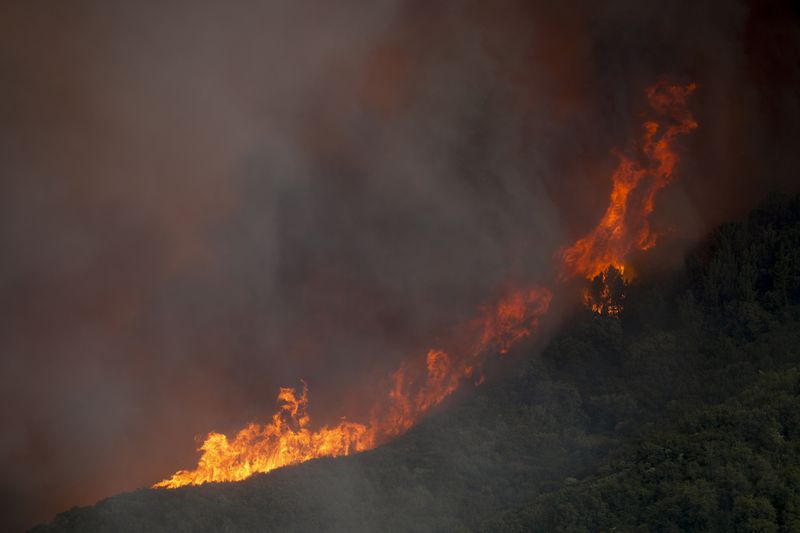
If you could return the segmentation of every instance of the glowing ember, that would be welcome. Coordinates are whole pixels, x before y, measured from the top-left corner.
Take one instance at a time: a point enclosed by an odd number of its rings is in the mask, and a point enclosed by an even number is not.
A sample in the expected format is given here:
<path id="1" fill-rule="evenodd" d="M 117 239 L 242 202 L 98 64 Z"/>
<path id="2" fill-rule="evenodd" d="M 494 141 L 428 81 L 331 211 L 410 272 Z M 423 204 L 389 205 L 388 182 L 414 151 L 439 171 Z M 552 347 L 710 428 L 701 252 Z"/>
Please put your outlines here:
<path id="1" fill-rule="evenodd" d="M 609 266 L 608 268 L 593 278 L 584 292 L 584 302 L 585 306 L 597 314 L 606 316 L 617 317 L 621 314 L 626 296 L 625 293 L 626 283 L 624 279 L 624 272 L 615 268 L 614 266 Z"/>

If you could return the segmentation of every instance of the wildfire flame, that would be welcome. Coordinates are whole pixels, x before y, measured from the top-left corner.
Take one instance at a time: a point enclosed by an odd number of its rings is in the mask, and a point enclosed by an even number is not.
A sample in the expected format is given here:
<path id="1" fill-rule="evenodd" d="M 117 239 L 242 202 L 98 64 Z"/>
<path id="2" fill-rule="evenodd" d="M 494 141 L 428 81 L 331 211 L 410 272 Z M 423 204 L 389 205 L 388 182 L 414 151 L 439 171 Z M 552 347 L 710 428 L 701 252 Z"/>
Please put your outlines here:
<path id="1" fill-rule="evenodd" d="M 343 420 L 335 426 L 311 430 L 308 408 L 308 391 L 304 382 L 300 396 L 293 388 L 281 388 L 278 396 L 279 408 L 267 425 L 249 424 L 231 440 L 224 434 L 211 432 L 200 447 L 201 456 L 195 470 L 181 470 L 153 487 L 170 488 L 213 482 L 241 480 L 255 474 L 325 456 L 337 457 L 369 449 L 408 430 L 428 411 L 454 392 L 464 380 L 473 378 L 487 356 L 493 353 L 506 354 L 513 345 L 532 334 L 551 303 L 552 293 L 545 287 L 537 286 L 529 289 L 512 291 L 494 304 L 483 307 L 478 318 L 454 329 L 450 339 L 440 347 L 429 349 L 425 357 L 406 361 L 390 376 L 388 394 L 374 409 L 367 424 Z M 655 245 L 657 235 L 650 230 L 648 218 L 653 211 L 655 195 L 671 181 L 678 157 L 672 145 L 677 136 L 686 134 L 697 127 L 685 101 L 696 85 L 679 86 L 661 82 L 646 90 L 648 102 L 662 122 L 647 121 L 639 158 L 629 158 L 619 154 L 620 163 L 612 177 L 613 185 L 608 208 L 593 231 L 560 252 L 560 279 L 580 276 L 605 282 L 612 266 L 621 276 L 625 271 L 624 259 L 635 248 L 645 250 Z M 606 302 L 595 311 L 619 312 L 618 303 Z M 608 296 L 610 292 L 601 287 L 600 294 Z"/>
<path id="2" fill-rule="evenodd" d="M 493 349 L 506 353 L 512 344 L 530 335 L 536 329 L 539 319 L 548 309 L 552 296 L 549 290 L 539 287 L 512 293 L 492 306 L 484 307 L 480 318 L 455 329 L 452 342 L 453 350 L 430 349 L 423 360 L 405 361 L 391 376 L 391 388 L 386 398 L 376 406 L 367 425 L 343 420 L 337 425 L 312 431 L 309 426 L 311 420 L 307 413 L 307 388 L 305 384 L 299 397 L 293 388 L 281 388 L 278 395 L 279 409 L 272 417 L 271 423 L 265 425 L 251 424 L 243 429 L 231 441 L 225 434 L 211 432 L 200 447 L 202 454 L 195 470 L 182 470 L 152 486 L 156 488 L 174 488 L 211 482 L 243 480 L 255 473 L 265 473 L 280 467 L 300 463 L 318 457 L 335 457 L 370 449 L 383 442 L 406 431 L 416 423 L 423 414 L 440 403 L 457 389 L 463 380 L 470 378 Z"/>
<path id="3" fill-rule="evenodd" d="M 200 448 L 202 455 L 194 471 L 178 471 L 170 478 L 157 483 L 153 487 L 170 488 L 212 482 L 242 480 L 257 472 L 267 472 L 277 468 L 306 461 L 317 457 L 346 455 L 374 447 L 373 439 L 367 427 L 361 424 L 344 421 L 333 427 L 324 427 L 316 431 L 309 430 L 310 418 L 307 414 L 307 388 L 304 383 L 302 393 L 298 398 L 293 388 L 281 388 L 278 397 L 280 408 L 272 417 L 271 423 L 263 426 L 252 424 L 241 430 L 231 442 L 224 434 L 214 432 L 210 433 Z"/>
<path id="4" fill-rule="evenodd" d="M 621 272 L 625 272 L 624 258 L 634 249 L 646 250 L 654 246 L 658 235 L 650 230 L 648 217 L 653 212 L 655 195 L 671 182 L 678 157 L 672 143 L 677 136 L 687 134 L 698 126 L 687 106 L 686 99 L 697 88 L 694 83 L 684 86 L 660 82 L 646 89 L 648 102 L 661 121 L 650 120 L 644 123 L 645 132 L 641 148 L 642 156 L 635 159 L 616 153 L 621 161 L 612 176 L 612 188 L 608 207 L 597 226 L 587 235 L 561 251 L 562 265 L 561 278 L 566 279 L 575 276 L 581 276 L 592 279 L 601 274 L 611 265 Z"/>

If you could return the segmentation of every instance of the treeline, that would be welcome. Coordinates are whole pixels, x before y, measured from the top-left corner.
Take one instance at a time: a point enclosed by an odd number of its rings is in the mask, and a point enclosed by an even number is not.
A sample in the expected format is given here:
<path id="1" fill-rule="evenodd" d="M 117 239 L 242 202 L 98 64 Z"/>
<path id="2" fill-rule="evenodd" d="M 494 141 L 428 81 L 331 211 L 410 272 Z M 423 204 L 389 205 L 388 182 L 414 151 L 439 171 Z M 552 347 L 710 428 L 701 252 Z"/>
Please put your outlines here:
<path id="1" fill-rule="evenodd" d="M 70 510 L 36 531 L 752 531 L 800 531 L 800 198 L 775 198 L 744 221 L 723 226 L 689 257 L 686 272 L 625 286 L 625 306 L 617 316 L 600 316 L 587 310 L 572 317 L 539 357 L 517 354 L 501 361 L 507 371 L 473 391 L 462 391 L 405 436 L 377 450 L 347 458 L 314 461 L 233 484 L 208 485 L 171 491 L 143 490 L 106 499 L 93 507 Z"/>

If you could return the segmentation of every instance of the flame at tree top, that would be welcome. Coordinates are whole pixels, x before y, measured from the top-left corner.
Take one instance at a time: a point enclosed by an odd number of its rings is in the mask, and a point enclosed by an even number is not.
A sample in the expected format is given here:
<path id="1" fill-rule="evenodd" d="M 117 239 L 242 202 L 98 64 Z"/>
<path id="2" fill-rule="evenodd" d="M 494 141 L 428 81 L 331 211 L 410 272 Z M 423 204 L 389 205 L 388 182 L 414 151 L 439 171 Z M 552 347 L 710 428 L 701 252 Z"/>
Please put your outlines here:
<path id="1" fill-rule="evenodd" d="M 698 126 L 687 106 L 686 99 L 697 88 L 694 83 L 684 86 L 660 82 L 648 88 L 646 94 L 649 103 L 661 122 L 653 120 L 644 123 L 645 132 L 641 149 L 642 157 L 633 159 L 618 153 L 620 162 L 612 177 L 612 188 L 609 204 L 598 225 L 587 235 L 561 251 L 563 266 L 560 274 L 563 280 L 578 275 L 592 280 L 611 266 L 623 274 L 625 270 L 624 259 L 634 249 L 646 250 L 654 246 L 658 235 L 650 230 L 648 217 L 653 212 L 655 195 L 671 182 L 678 157 L 673 145 L 674 138 L 688 133 Z"/>
<path id="2" fill-rule="evenodd" d="M 267 425 L 249 424 L 232 439 L 215 431 L 209 434 L 200 448 L 201 456 L 195 469 L 178 471 L 173 476 L 154 485 L 159 488 L 172 488 L 209 482 L 238 481 L 255 474 L 321 457 L 336 457 L 370 449 L 408 430 L 427 412 L 455 391 L 465 379 L 474 379 L 486 357 L 493 353 L 505 354 L 514 345 L 534 332 L 550 304 L 553 294 L 545 287 L 536 287 L 512 291 L 495 303 L 483 307 L 478 318 L 455 328 L 441 345 L 428 351 L 424 358 L 413 358 L 404 362 L 390 377 L 387 396 L 378 402 L 366 424 L 343 420 L 336 425 L 310 430 L 311 419 L 307 413 L 308 392 L 304 382 L 300 396 L 293 388 L 281 388 L 278 396 L 279 408 Z M 647 121 L 639 158 L 620 156 L 620 163 L 614 174 L 609 206 L 595 229 L 572 245 L 561 250 L 559 276 L 563 280 L 578 276 L 597 281 L 594 290 L 598 296 L 586 304 L 598 312 L 614 315 L 621 309 L 612 286 L 605 286 L 611 278 L 620 280 L 625 270 L 624 260 L 632 249 L 646 250 L 655 245 L 657 235 L 650 230 L 648 219 L 653 210 L 655 195 L 671 181 L 678 157 L 673 147 L 674 139 L 695 129 L 697 125 L 686 105 L 686 98 L 695 90 L 695 85 L 679 86 L 661 82 L 647 89 L 646 94 L 650 105 L 661 121 Z"/>

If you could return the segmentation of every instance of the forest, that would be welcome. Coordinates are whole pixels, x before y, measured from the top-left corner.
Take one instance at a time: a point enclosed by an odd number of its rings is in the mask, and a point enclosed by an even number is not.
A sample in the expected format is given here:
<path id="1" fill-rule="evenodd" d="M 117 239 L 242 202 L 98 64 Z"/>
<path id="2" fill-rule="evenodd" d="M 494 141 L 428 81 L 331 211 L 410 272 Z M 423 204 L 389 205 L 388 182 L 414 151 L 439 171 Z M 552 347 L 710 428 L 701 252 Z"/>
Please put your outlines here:
<path id="1" fill-rule="evenodd" d="M 143 489 L 105 499 L 92 507 L 71 509 L 33 531 L 508 531 L 596 532 L 601 531 L 731 531 L 790 532 L 800 528 L 800 197 L 773 196 L 744 219 L 723 225 L 690 252 L 683 271 L 642 276 L 628 285 L 617 275 L 612 295 L 620 306 L 599 314 L 583 308 L 567 317 L 543 349 L 523 346 L 487 369 L 487 382 L 476 388 L 465 387 L 405 435 L 373 451 L 342 458 L 316 460 L 231 484 L 214 484 L 170 490 Z"/>

